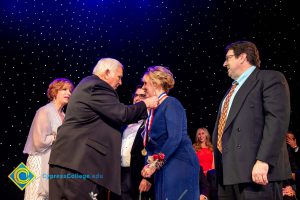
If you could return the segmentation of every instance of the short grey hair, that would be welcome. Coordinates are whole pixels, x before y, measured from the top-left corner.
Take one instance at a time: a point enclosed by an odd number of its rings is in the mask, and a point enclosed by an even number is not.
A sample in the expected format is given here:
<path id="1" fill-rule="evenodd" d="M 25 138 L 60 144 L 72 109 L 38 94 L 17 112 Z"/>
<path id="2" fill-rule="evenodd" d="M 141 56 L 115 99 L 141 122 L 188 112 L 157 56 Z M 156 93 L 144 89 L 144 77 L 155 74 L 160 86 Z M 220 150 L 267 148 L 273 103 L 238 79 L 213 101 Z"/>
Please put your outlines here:
<path id="1" fill-rule="evenodd" d="M 122 67 L 123 69 L 123 65 L 117 60 L 112 58 L 101 58 L 96 65 L 93 70 L 93 74 L 96 75 L 103 74 L 107 69 L 111 71 L 113 73 L 115 73 L 118 68 L 118 67 Z"/>

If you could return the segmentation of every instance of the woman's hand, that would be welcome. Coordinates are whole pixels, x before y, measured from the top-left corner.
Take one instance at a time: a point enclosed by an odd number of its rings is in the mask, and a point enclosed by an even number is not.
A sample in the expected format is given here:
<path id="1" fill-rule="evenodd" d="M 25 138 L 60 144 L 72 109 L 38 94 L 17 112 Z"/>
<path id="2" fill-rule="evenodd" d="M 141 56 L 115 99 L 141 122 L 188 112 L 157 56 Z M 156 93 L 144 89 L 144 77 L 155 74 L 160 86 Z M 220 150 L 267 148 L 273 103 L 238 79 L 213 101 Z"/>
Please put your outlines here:
<path id="1" fill-rule="evenodd" d="M 148 97 L 148 98 L 141 100 L 147 105 L 145 106 L 149 109 L 155 109 L 158 105 L 159 101 L 157 96 L 151 96 L 153 97 Z"/>
<path id="2" fill-rule="evenodd" d="M 152 173 L 153 175 L 156 170 L 156 168 L 154 167 L 150 167 L 150 165 L 148 164 L 146 165 L 145 165 L 141 172 L 141 175 L 146 178 L 151 177 Z"/>

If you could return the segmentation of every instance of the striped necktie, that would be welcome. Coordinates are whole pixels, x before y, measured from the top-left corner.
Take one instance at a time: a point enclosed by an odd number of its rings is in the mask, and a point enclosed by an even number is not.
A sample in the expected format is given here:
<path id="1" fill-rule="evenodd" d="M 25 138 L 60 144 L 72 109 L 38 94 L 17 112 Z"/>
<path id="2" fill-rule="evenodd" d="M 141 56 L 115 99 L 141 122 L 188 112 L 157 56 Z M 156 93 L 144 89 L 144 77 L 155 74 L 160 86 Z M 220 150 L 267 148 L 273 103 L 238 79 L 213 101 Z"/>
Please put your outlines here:
<path id="1" fill-rule="evenodd" d="M 218 131 L 217 146 L 218 150 L 222 153 L 222 137 L 226 123 L 227 118 L 227 114 L 230 100 L 233 93 L 235 89 L 238 84 L 236 81 L 232 86 L 228 94 L 225 99 L 221 114 L 218 124 Z"/>

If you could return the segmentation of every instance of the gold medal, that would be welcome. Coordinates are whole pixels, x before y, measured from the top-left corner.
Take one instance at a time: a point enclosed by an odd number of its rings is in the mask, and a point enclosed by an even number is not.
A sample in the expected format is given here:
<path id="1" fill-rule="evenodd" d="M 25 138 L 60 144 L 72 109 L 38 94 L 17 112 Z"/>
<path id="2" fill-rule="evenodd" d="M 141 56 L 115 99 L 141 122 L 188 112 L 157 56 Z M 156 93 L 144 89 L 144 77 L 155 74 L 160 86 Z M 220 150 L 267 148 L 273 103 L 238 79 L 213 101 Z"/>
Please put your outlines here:
<path id="1" fill-rule="evenodd" d="M 147 154 L 147 152 L 145 148 L 141 151 L 141 154 L 144 156 L 148 155 Z"/>

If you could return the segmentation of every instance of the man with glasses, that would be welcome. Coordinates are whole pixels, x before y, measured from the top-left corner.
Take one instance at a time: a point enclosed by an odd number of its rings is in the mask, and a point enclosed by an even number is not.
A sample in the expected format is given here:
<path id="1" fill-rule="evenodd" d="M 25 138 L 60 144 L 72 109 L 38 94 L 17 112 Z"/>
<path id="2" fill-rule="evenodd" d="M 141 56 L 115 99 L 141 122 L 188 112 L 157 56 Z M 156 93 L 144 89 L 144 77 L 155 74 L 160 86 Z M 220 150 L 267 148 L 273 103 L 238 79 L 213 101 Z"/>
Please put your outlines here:
<path id="1" fill-rule="evenodd" d="M 151 186 L 150 179 L 147 180 L 141 176 L 141 171 L 145 164 L 145 158 L 142 154 L 143 147 L 143 139 L 141 134 L 144 130 L 145 126 L 145 120 L 141 120 L 136 123 L 128 125 L 123 132 L 122 136 L 121 157 L 121 196 L 120 200 L 134 200 L 141 199 L 146 200 L 154 198 L 150 196 L 149 190 Z M 141 101 L 146 98 L 146 94 L 141 85 L 138 85 L 133 96 L 133 103 L 135 104 Z M 138 196 L 141 195 L 141 198 Z"/>
<path id="2" fill-rule="evenodd" d="M 225 96 L 220 105 L 217 119 L 213 135 L 215 165 L 217 174 L 218 190 L 218 194 L 219 200 L 249 200 L 282 199 L 282 181 L 290 178 L 291 170 L 289 165 L 288 154 L 285 141 L 285 134 L 288 130 L 290 113 L 290 97 L 288 84 L 283 74 L 279 72 L 271 70 L 259 70 L 260 62 L 259 53 L 254 43 L 246 41 L 239 41 L 226 46 L 226 58 L 223 65 L 227 70 L 228 76 L 234 80 L 230 89 Z"/>

